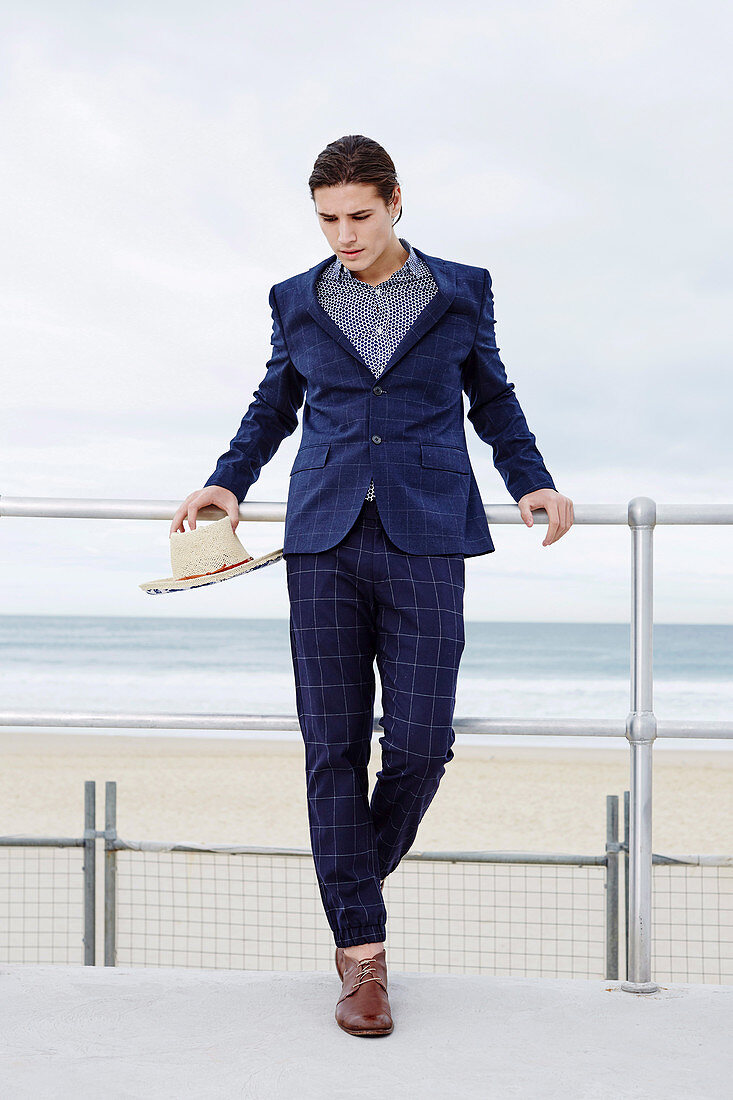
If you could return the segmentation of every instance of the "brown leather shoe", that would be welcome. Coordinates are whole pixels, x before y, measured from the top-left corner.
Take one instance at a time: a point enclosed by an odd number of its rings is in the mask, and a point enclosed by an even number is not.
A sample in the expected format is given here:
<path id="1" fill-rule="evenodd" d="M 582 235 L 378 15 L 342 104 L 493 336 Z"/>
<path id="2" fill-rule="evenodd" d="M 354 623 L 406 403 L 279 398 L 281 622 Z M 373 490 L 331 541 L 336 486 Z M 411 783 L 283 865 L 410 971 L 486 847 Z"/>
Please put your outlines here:
<path id="1" fill-rule="evenodd" d="M 338 974 L 343 983 L 345 963 L 348 959 L 343 948 L 336 947 L 335 952 L 335 963 Z"/>
<path id="2" fill-rule="evenodd" d="M 368 959 L 356 960 L 345 954 L 344 949 L 336 948 L 336 964 L 343 983 L 341 995 L 336 1005 L 335 1018 L 340 1027 L 352 1035 L 375 1036 L 391 1034 L 394 1026 L 388 1000 L 386 957 L 384 949 Z"/>
<path id="3" fill-rule="evenodd" d="M 335 952 L 335 965 L 340 978 L 343 982 L 344 956 L 344 951 L 342 948 L 336 947 Z"/>

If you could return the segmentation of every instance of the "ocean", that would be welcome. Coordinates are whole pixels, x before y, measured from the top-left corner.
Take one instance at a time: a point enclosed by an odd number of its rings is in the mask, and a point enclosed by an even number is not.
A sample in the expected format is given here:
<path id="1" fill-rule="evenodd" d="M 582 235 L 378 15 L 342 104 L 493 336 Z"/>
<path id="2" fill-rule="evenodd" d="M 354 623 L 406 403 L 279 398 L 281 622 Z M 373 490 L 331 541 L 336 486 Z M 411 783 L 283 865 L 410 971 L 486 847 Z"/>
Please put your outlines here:
<path id="1" fill-rule="evenodd" d="M 230 619 L 0 615 L 0 690 L 3 709 L 120 711 L 255 714 L 296 714 L 288 619 Z M 625 718 L 629 708 L 629 624 L 498 622 L 465 622 L 466 644 L 459 675 L 455 717 Z M 654 629 L 655 713 L 659 719 L 729 720 L 733 711 L 733 625 L 657 624 Z M 616 747 L 627 749 L 626 738 L 529 737 L 458 734 L 457 741 L 471 744 Z M 733 740 L 659 739 L 654 747 L 733 749 Z M 209 737 L 256 738 L 255 731 L 165 731 L 161 735 Z M 83 729 L 74 732 L 149 735 L 150 731 Z M 267 734 L 277 739 L 300 740 L 300 732 Z M 382 717 L 378 672 L 374 719 Z M 61 727 L 42 727 L 48 732 L 64 733 Z"/>

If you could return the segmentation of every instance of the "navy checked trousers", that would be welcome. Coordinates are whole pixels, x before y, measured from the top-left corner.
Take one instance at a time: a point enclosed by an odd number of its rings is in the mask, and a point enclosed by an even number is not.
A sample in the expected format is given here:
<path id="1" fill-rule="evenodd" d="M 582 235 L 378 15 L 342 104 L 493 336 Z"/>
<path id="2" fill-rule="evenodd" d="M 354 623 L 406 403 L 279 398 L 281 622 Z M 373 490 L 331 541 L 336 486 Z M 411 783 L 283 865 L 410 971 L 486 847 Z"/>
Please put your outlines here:
<path id="1" fill-rule="evenodd" d="M 459 662 L 465 646 L 463 611 L 465 562 L 463 554 L 417 555 L 399 550 L 384 531 L 376 501 L 366 501 L 352 528 L 337 546 L 323 552 L 284 554 L 290 607 L 290 634 L 298 717 L 304 741 L 309 829 L 315 868 L 326 917 L 338 947 L 385 941 L 387 915 L 379 881 L 393 871 L 413 843 L 420 822 L 453 755 L 454 731 L 452 727 Z M 382 685 L 381 766 L 370 800 L 367 767 L 370 758 L 375 694 L 375 658 Z"/>

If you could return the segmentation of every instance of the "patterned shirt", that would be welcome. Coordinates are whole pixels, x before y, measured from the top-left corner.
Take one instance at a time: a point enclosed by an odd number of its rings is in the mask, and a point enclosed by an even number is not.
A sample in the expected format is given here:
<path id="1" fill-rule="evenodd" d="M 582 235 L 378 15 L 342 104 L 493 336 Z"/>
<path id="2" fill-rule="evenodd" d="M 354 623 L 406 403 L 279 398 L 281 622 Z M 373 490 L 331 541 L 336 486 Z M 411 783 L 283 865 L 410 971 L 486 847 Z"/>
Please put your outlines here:
<path id="1" fill-rule="evenodd" d="M 338 257 L 322 273 L 316 288 L 319 302 L 356 348 L 376 378 L 380 376 L 384 367 L 411 326 L 437 292 L 438 288 L 427 265 L 415 252 L 407 240 L 398 238 L 409 255 L 403 266 L 382 283 L 372 286 L 355 276 Z M 372 501 L 375 497 L 373 478 L 365 499 Z"/>

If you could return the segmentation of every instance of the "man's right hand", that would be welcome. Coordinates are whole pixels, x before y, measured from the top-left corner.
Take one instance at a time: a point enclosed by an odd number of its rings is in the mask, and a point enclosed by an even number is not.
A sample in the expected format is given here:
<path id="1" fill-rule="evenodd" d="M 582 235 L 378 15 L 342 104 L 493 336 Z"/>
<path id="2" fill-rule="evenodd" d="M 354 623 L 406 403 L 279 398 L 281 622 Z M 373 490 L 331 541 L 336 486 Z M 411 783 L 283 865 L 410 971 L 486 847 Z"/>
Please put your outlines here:
<path id="1" fill-rule="evenodd" d="M 192 493 L 181 503 L 172 520 L 169 532 L 169 536 L 176 532 L 185 533 L 184 521 L 187 517 L 190 530 L 196 530 L 196 518 L 198 511 L 207 506 L 214 505 L 226 512 L 231 521 L 233 530 L 236 530 L 239 520 L 239 502 L 234 493 L 222 486 L 211 485 Z"/>

